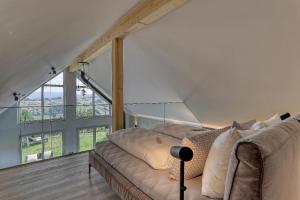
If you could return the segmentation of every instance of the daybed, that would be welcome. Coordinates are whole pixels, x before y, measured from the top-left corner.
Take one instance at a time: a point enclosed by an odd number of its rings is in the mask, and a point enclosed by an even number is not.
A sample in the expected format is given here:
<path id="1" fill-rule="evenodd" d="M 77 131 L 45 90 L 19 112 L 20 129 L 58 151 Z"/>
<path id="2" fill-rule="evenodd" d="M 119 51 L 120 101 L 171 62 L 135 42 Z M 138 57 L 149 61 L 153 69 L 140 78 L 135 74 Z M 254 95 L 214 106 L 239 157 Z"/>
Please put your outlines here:
<path id="1" fill-rule="evenodd" d="M 300 191 L 298 188 L 300 184 L 300 122 L 299 124 L 300 117 L 291 118 L 277 125 L 264 129 L 256 134 L 241 139 L 236 143 L 232 152 L 229 168 L 226 181 L 224 200 L 296 200 L 300 199 Z M 89 164 L 93 167 L 101 174 L 116 193 L 123 199 L 136 199 L 175 200 L 179 199 L 179 188 L 178 181 L 170 180 L 168 176 L 168 170 L 156 170 L 152 168 L 142 160 L 125 151 L 116 145 L 109 141 L 97 143 L 96 149 L 90 152 L 89 157 Z M 212 199 L 201 194 L 202 180 L 202 176 L 197 177 L 184 182 L 187 187 L 185 194 L 185 200 L 208 200 Z"/>

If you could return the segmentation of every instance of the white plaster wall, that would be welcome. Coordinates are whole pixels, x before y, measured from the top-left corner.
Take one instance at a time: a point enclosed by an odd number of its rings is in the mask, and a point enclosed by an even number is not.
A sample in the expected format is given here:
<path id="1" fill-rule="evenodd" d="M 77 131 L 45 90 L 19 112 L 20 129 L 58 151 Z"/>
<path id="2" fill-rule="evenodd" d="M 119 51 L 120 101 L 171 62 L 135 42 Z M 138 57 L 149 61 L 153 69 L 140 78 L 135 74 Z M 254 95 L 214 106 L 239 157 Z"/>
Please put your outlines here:
<path id="1" fill-rule="evenodd" d="M 199 121 L 203 123 L 222 126 L 227 124 L 234 120 L 243 121 L 251 119 L 263 120 L 276 113 L 290 112 L 294 114 L 300 113 L 300 96 L 299 89 L 300 81 L 299 77 L 300 71 L 300 25 L 300 5 L 299 1 L 291 0 L 284 1 L 280 0 L 229 0 L 225 1 L 213 0 L 191 0 L 191 2 L 152 25 L 126 38 L 125 45 L 125 69 L 126 83 L 125 92 L 129 101 L 145 101 L 149 100 L 162 101 L 183 101 Z"/>
<path id="2" fill-rule="evenodd" d="M 17 115 L 17 110 L 16 108 L 12 108 L 5 111 L 5 112 L 0 115 L 0 168 L 3 168 L 16 165 L 19 164 L 21 159 L 19 141 L 19 134 L 20 132 L 18 127 L 16 123 Z"/>
<path id="3" fill-rule="evenodd" d="M 126 102 L 162 102 L 175 101 L 184 102 L 186 106 L 200 122 L 220 126 L 228 124 L 233 120 L 244 121 L 251 119 L 263 120 L 276 113 L 282 113 L 289 112 L 293 114 L 300 113 L 300 96 L 299 89 L 300 81 L 299 77 L 300 71 L 300 36 L 300 2 L 293 0 L 251 0 L 230 0 L 226 1 L 210 0 L 191 0 L 189 3 L 150 26 L 125 38 L 124 72 L 125 76 L 125 96 Z M 97 65 L 99 73 L 103 66 Z"/>
<path id="4" fill-rule="evenodd" d="M 152 76 L 147 72 L 159 71 L 158 70 L 162 71 L 164 67 L 156 65 L 151 62 L 152 64 L 145 62 L 143 66 L 137 67 L 136 65 L 128 64 L 131 61 L 127 61 L 126 56 L 128 57 L 133 56 L 132 49 L 125 49 L 126 55 L 125 54 L 124 77 L 124 94 L 125 106 L 128 111 L 133 114 L 146 115 L 156 117 L 173 119 L 190 122 L 199 123 L 199 122 L 194 115 L 184 103 L 177 103 L 165 104 L 165 108 L 163 104 L 164 103 L 180 101 L 179 102 L 183 101 L 177 97 L 175 90 L 165 86 L 165 80 L 161 79 L 165 75 L 158 73 Z M 108 96 L 111 97 L 112 91 L 112 60 L 111 49 L 104 53 L 104 54 L 92 61 L 85 71 Z M 140 52 L 138 58 L 142 59 L 147 56 Z M 134 105 L 130 105 L 133 103 L 138 103 Z M 128 56 L 127 52 L 131 52 Z M 139 61 L 141 60 L 135 59 Z M 150 104 L 155 103 L 157 104 Z"/>

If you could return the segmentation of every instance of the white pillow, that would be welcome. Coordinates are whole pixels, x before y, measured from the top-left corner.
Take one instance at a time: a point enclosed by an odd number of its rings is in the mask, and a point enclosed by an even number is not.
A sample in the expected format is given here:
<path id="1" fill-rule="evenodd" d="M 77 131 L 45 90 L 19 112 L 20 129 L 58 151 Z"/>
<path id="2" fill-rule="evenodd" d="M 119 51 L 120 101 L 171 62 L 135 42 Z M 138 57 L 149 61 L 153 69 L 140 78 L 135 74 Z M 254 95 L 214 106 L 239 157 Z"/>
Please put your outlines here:
<path id="1" fill-rule="evenodd" d="M 45 151 L 44 154 L 44 159 L 48 159 L 52 158 L 52 151 Z"/>
<path id="2" fill-rule="evenodd" d="M 40 160 L 38 158 L 38 154 L 30 154 L 32 155 L 27 155 L 27 162 L 32 162 Z"/>
<path id="3" fill-rule="evenodd" d="M 251 129 L 252 125 L 254 125 L 256 122 L 256 120 L 249 120 L 249 121 L 241 123 L 237 122 L 238 121 L 233 121 L 232 125 L 231 126 L 232 128 L 236 128 L 240 130 L 247 130 Z"/>
<path id="4" fill-rule="evenodd" d="M 268 119 L 264 121 L 258 121 L 252 125 L 251 129 L 254 130 L 258 130 L 264 128 L 280 123 L 282 121 L 280 116 L 279 114 L 275 114 L 275 115 Z"/>
<path id="5" fill-rule="evenodd" d="M 171 146 L 177 146 L 180 144 L 180 140 L 170 136 L 162 134 L 158 132 L 147 129 L 139 128 L 134 128 L 132 129 L 125 130 L 121 132 L 110 134 L 108 138 L 113 143 L 118 146 L 125 151 L 142 160 L 146 162 L 150 166 L 154 169 L 158 169 L 161 170 L 165 169 L 169 169 L 172 165 L 173 158 L 170 153 Z"/>
<path id="6" fill-rule="evenodd" d="M 275 114 L 275 115 L 268 119 L 263 122 L 268 126 L 270 126 L 280 123 L 282 121 L 280 115 L 279 114 Z"/>
<path id="7" fill-rule="evenodd" d="M 225 189 L 225 185 L 228 168 L 232 150 L 234 145 L 240 138 L 248 136 L 254 133 L 254 130 L 249 131 L 249 130 L 245 131 L 239 130 L 235 128 L 232 128 L 227 131 L 223 132 L 220 136 L 217 137 L 212 146 L 210 150 L 206 161 L 202 178 L 202 194 L 211 198 L 223 198 Z"/>

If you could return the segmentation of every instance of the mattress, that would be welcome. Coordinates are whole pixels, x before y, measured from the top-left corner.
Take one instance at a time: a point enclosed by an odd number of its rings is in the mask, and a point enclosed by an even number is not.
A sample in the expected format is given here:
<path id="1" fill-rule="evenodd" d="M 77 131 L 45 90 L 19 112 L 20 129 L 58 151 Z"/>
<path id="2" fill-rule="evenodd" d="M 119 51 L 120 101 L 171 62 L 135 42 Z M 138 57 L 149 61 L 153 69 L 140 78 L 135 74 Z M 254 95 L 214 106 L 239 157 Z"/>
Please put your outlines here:
<path id="1" fill-rule="evenodd" d="M 140 190 L 153 199 L 158 200 L 175 200 L 179 199 L 179 183 L 176 181 L 168 179 L 168 170 L 154 170 L 143 161 L 133 156 L 120 148 L 109 141 L 104 142 L 98 143 L 96 145 L 95 152 L 113 168 L 125 177 Z M 185 185 L 188 187 L 185 193 L 185 200 L 212 200 L 209 198 L 201 195 L 201 183 L 202 177 L 200 176 L 193 179 L 185 181 Z"/>

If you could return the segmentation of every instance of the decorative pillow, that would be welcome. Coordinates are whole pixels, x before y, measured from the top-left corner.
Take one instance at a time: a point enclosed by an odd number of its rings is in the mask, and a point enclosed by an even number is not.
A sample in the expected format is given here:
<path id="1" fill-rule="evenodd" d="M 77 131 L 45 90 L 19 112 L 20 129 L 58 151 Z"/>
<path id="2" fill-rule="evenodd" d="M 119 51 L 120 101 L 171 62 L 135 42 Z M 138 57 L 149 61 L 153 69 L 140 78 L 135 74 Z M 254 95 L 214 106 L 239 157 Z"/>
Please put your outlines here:
<path id="1" fill-rule="evenodd" d="M 252 125 L 251 130 L 259 130 L 267 127 L 267 126 L 264 122 L 260 121 L 257 121 L 256 123 Z"/>
<path id="2" fill-rule="evenodd" d="M 254 133 L 256 131 L 242 131 L 235 128 L 231 128 L 223 133 L 219 136 L 215 140 L 209 152 L 205 165 L 202 180 L 202 194 L 211 198 L 223 198 L 224 195 L 226 178 L 231 154 L 234 145 L 240 138 L 245 137 L 249 135 Z"/>
<path id="3" fill-rule="evenodd" d="M 190 179 L 200 175 L 203 173 L 204 166 L 209 152 L 209 150 L 215 139 L 222 133 L 230 128 L 231 127 L 226 127 L 222 129 L 221 129 L 206 131 L 200 133 L 196 135 L 189 138 L 184 138 L 181 143 L 180 146 L 184 146 L 188 147 L 192 149 L 194 155 L 192 160 L 188 162 L 185 163 L 185 171 L 184 173 L 185 179 Z M 176 159 L 174 159 L 172 166 L 170 169 L 169 173 L 169 177 L 172 179 L 179 180 L 180 176 L 180 160 Z"/>
<path id="4" fill-rule="evenodd" d="M 256 120 L 249 120 L 249 121 L 242 123 L 236 122 L 238 121 L 233 121 L 232 126 L 233 127 L 234 127 L 240 130 L 248 130 L 252 128 L 250 127 L 254 126 L 252 125 L 256 123 Z"/>
<path id="5" fill-rule="evenodd" d="M 268 119 L 263 122 L 268 126 L 271 126 L 279 123 L 282 122 L 281 118 L 279 114 L 275 114 L 275 115 Z"/>
<path id="6" fill-rule="evenodd" d="M 162 170 L 169 169 L 172 165 L 172 157 L 170 154 L 170 148 L 173 146 L 178 146 L 181 141 L 173 137 L 168 136 L 152 130 L 140 128 L 133 128 L 122 131 L 120 131 L 116 134 L 114 133 L 109 135 L 108 137 L 111 142 L 118 146 L 125 151 L 142 160 L 154 169 Z"/>
<path id="7" fill-rule="evenodd" d="M 275 115 L 268 119 L 264 121 L 258 121 L 251 126 L 251 129 L 256 130 L 258 130 L 264 128 L 280 123 L 282 121 L 280 116 L 279 114 L 275 114 Z"/>

